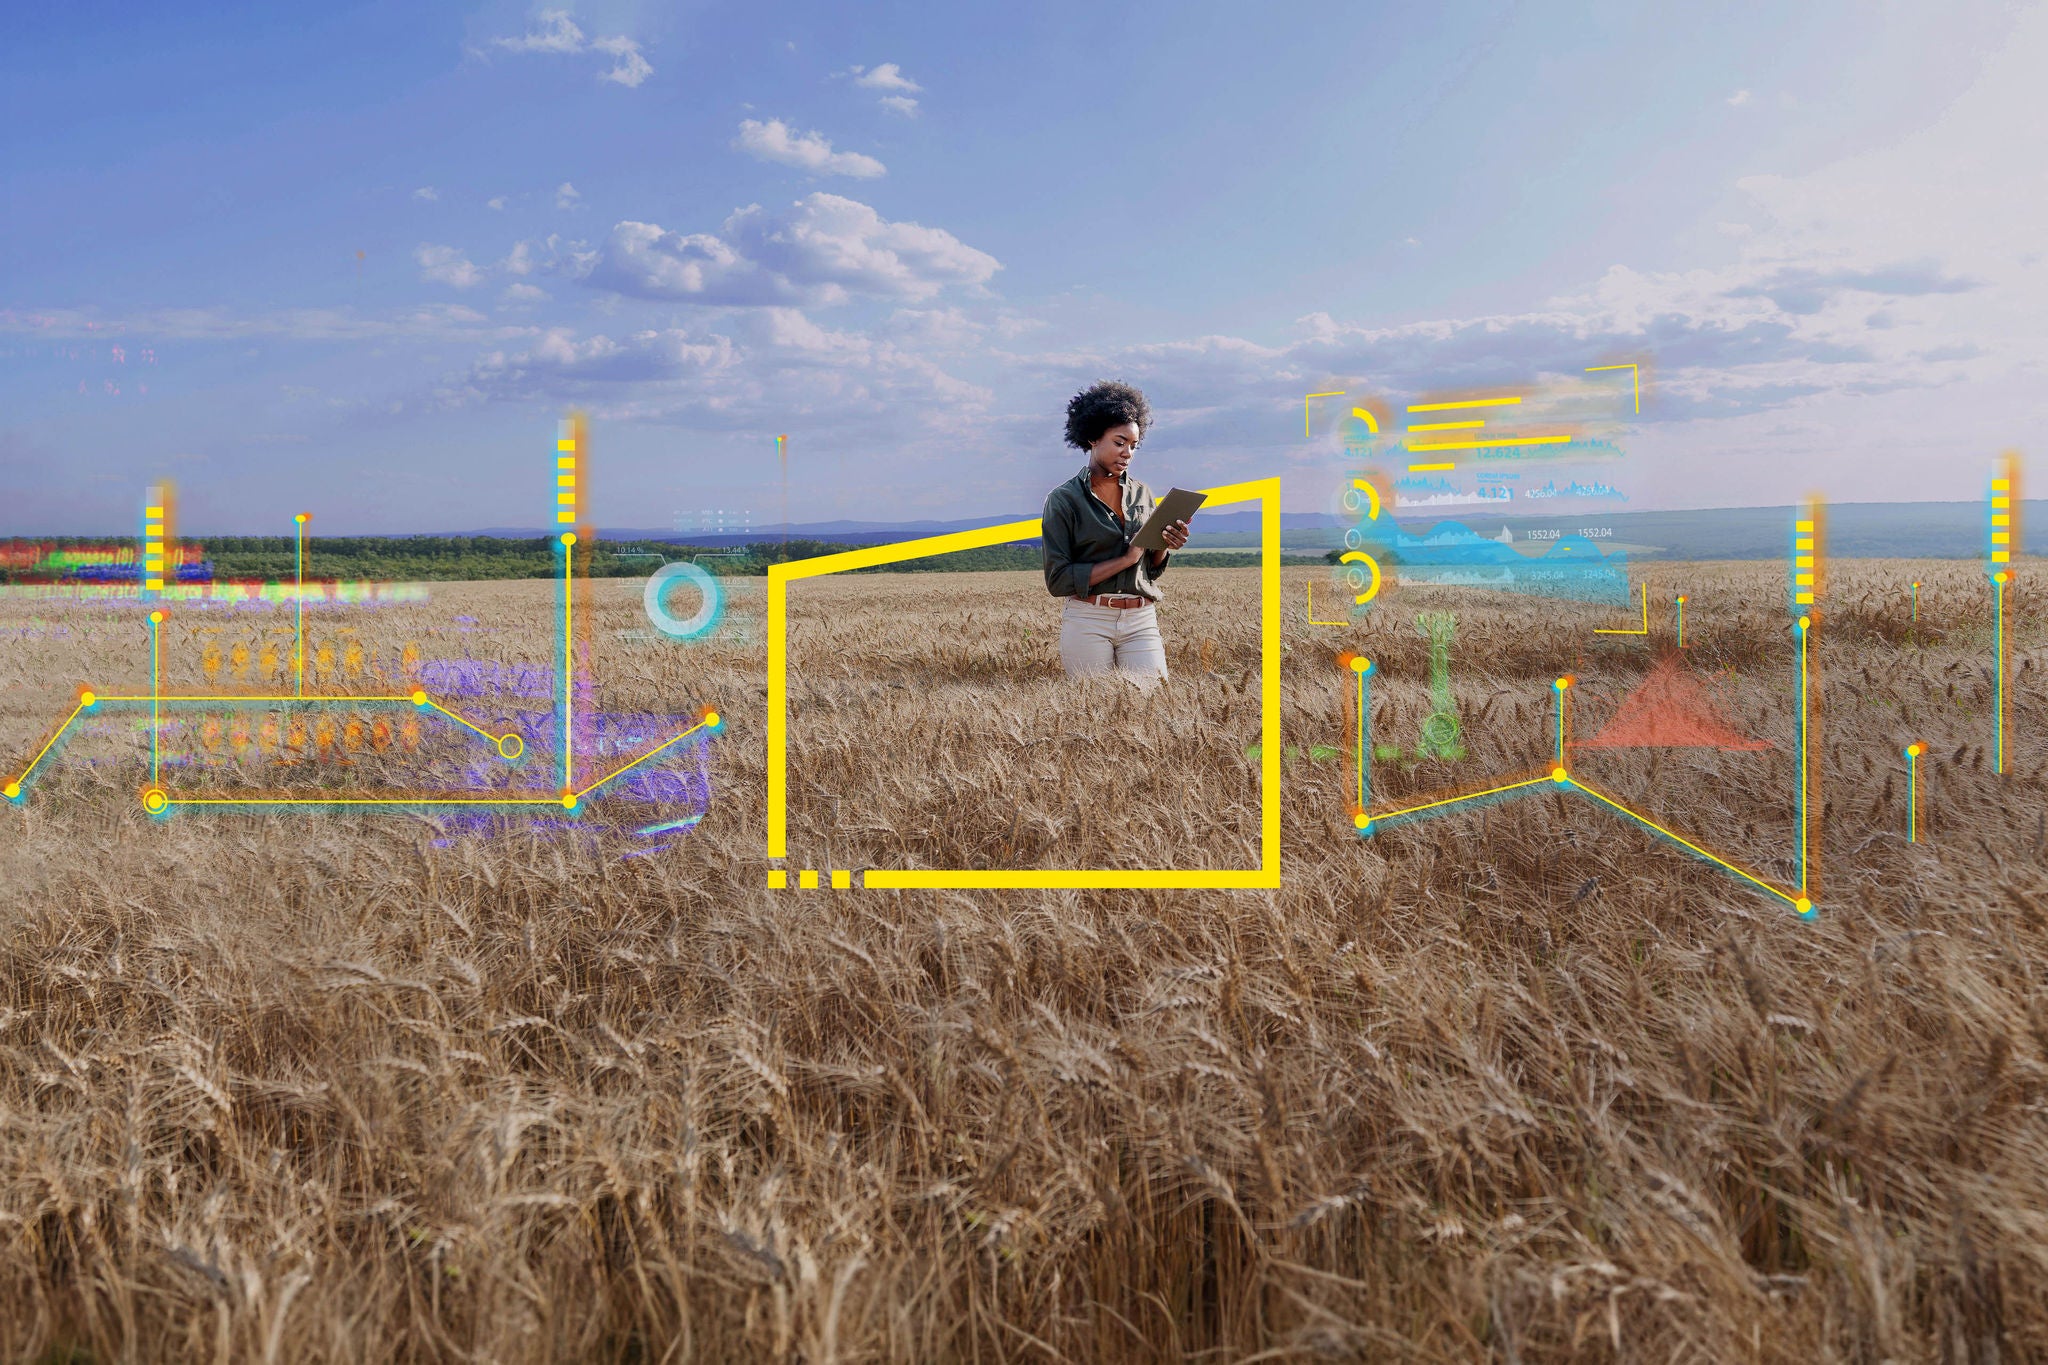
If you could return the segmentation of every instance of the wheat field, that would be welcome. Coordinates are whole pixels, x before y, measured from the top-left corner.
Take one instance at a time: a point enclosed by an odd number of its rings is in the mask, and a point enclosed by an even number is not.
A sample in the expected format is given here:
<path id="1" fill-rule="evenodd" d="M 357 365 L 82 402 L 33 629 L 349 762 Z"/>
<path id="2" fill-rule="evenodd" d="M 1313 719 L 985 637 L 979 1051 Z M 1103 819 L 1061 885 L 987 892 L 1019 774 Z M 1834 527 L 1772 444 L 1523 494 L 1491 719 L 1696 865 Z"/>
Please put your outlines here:
<path id="1" fill-rule="evenodd" d="M 1552 679 L 1573 674 L 1572 736 L 1593 737 L 1672 644 L 1669 596 L 1687 593 L 1685 666 L 1723 718 L 1767 750 L 1574 749 L 1573 772 L 1778 886 L 1796 886 L 1793 651 L 1778 564 L 1653 565 L 1650 637 L 1595 636 L 1627 611 L 1450 589 L 1390 588 L 1361 627 L 1311 626 L 1341 600 L 1323 570 L 1285 571 L 1280 891 L 897 892 L 859 888 L 865 867 L 1253 867 L 1259 856 L 1257 571 L 1185 569 L 1164 579 L 1171 681 L 1154 691 L 1058 676 L 1056 607 L 1033 574 L 854 575 L 791 587 L 790 887 L 767 886 L 763 584 L 736 580 L 726 628 L 695 645 L 631 638 L 646 623 L 626 589 L 597 583 L 579 609 L 598 707 L 671 716 L 717 707 L 702 819 L 656 854 L 633 857 L 644 810 L 601 796 L 576 820 L 477 827 L 431 811 L 142 811 L 147 734 L 111 724 L 59 747 L 0 827 L 0 1355 L 26 1361 L 2010 1361 L 2048 1357 L 2048 596 L 2030 570 L 2008 595 L 2007 769 L 1994 774 L 1990 600 L 1976 565 L 1852 560 L 1835 564 L 1816 639 L 1814 919 L 1584 798 L 1549 789 L 1356 833 L 1351 648 L 1374 657 L 1372 807 L 1387 810 L 1541 771 L 1552 757 Z M 429 601 L 309 616 L 313 688 L 341 690 L 448 659 L 553 661 L 548 583 L 437 584 Z M 0 600 L 0 759 L 17 773 L 86 686 L 146 692 L 149 652 L 136 606 Z M 229 714 L 177 727 L 172 786 L 413 789 L 460 779 L 467 740 L 443 726 L 411 739 L 367 709 L 295 767 Z M 175 610 L 161 633 L 166 689 L 256 691 L 278 679 L 278 616 Z M 1450 664 L 1465 756 L 1414 758 L 1429 700 L 1423 610 L 1457 614 Z M 1902 745 L 1926 741 L 1909 844 Z"/>

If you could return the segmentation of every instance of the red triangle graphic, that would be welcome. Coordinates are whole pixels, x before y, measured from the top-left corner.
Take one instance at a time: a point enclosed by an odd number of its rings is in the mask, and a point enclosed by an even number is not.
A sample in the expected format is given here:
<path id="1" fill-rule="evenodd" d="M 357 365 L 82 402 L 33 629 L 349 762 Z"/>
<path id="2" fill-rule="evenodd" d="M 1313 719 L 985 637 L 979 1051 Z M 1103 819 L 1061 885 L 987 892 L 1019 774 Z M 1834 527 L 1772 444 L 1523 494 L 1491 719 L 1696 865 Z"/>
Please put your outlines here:
<path id="1" fill-rule="evenodd" d="M 1706 747 L 1742 751 L 1767 750 L 1775 747 L 1767 740 L 1748 738 L 1727 722 L 1699 682 L 1690 673 L 1682 671 L 1678 652 L 1668 653 L 1624 700 L 1612 718 L 1591 740 L 1574 741 L 1570 747 L 1597 748 L 1647 747 Z"/>

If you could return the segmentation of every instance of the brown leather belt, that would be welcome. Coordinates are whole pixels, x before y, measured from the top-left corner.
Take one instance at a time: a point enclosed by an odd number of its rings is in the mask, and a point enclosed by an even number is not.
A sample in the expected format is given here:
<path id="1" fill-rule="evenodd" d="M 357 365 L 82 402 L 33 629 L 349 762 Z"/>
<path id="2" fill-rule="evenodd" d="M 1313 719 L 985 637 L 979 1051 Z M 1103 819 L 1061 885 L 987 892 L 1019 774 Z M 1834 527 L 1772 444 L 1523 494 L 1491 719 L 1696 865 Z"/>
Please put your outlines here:
<path id="1" fill-rule="evenodd" d="M 1076 596 L 1071 600 L 1094 605 L 1116 608 L 1134 608 L 1153 605 L 1150 600 L 1136 594 L 1107 594 L 1094 596 Z"/>

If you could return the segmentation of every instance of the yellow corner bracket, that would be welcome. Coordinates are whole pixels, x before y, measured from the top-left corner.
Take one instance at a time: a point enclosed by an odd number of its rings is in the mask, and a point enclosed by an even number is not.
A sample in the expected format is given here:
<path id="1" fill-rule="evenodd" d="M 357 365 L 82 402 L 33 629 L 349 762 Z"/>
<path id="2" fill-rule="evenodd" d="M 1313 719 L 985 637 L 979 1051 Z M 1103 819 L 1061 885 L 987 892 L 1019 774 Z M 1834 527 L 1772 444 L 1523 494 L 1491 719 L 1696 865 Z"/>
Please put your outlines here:
<path id="1" fill-rule="evenodd" d="M 1260 864 L 1257 868 L 1214 870 L 1118 869 L 969 870 L 965 869 L 866 869 L 861 883 L 867 888 L 892 889 L 1277 889 L 1280 885 L 1280 745 L 1279 741 L 1280 581 L 1280 479 L 1276 477 L 1208 488 L 1205 508 L 1246 501 L 1259 501 L 1261 520 L 1261 825 Z M 767 857 L 778 860 L 787 856 L 787 590 L 791 581 L 1034 538 L 1041 534 L 1041 520 L 1034 519 L 770 565 L 767 586 Z"/>

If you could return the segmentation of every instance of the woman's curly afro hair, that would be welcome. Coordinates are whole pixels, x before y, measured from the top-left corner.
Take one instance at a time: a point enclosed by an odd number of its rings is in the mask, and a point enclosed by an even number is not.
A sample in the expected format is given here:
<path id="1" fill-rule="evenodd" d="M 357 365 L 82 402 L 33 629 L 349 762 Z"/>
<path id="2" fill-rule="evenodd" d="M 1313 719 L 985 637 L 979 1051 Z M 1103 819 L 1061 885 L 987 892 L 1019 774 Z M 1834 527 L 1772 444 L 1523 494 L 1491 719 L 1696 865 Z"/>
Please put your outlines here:
<path id="1" fill-rule="evenodd" d="M 1134 386 L 1118 381 L 1099 381 L 1073 396 L 1068 403 L 1065 436 L 1066 444 L 1088 451 L 1109 429 L 1128 423 L 1137 425 L 1141 440 L 1151 424 L 1149 406 L 1142 392 Z"/>

